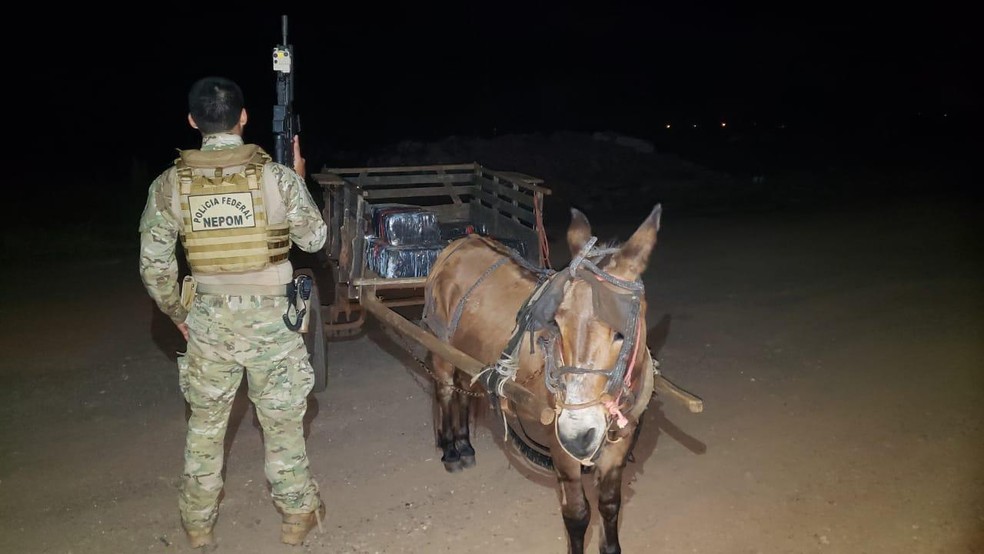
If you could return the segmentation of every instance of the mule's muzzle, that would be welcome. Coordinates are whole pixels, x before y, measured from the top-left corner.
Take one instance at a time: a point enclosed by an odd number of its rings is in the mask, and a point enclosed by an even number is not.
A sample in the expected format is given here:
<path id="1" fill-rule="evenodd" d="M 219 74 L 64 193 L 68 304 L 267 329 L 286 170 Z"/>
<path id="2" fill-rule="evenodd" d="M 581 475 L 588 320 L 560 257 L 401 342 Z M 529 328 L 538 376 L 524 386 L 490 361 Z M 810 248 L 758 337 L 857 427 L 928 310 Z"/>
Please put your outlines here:
<path id="1" fill-rule="evenodd" d="M 583 462 L 591 459 L 600 448 L 605 437 L 608 424 L 605 410 L 596 406 L 590 408 L 575 410 L 562 410 L 556 421 L 556 431 L 558 440 L 565 451 L 573 457 Z"/>

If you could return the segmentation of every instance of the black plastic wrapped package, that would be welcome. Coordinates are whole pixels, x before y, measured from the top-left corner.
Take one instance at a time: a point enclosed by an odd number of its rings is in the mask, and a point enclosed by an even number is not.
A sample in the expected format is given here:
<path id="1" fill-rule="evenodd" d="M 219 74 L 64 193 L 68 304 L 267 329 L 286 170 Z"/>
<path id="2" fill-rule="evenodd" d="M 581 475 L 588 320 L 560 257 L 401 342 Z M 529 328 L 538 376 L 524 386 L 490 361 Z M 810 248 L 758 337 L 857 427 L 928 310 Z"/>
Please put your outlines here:
<path id="1" fill-rule="evenodd" d="M 372 228 L 369 233 L 392 246 L 431 244 L 438 243 L 441 239 L 441 233 L 436 214 L 416 206 L 392 203 L 384 203 L 369 205 L 369 218 Z"/>
<path id="2" fill-rule="evenodd" d="M 366 236 L 366 262 L 369 268 L 381 277 L 388 278 L 423 277 L 428 275 L 438 255 L 447 244 L 443 242 L 415 245 L 396 245 L 388 244 L 377 237 Z"/>

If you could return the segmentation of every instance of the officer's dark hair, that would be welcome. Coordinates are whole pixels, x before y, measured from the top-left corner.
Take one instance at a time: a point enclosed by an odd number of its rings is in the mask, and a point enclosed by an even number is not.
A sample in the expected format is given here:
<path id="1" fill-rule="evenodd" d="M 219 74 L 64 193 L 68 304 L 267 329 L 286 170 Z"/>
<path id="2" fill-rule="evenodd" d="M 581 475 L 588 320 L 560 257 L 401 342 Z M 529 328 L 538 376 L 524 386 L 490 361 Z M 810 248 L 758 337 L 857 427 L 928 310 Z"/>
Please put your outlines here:
<path id="1" fill-rule="evenodd" d="M 231 130 L 238 123 L 244 104 L 243 93 L 239 86 L 231 80 L 223 77 L 210 76 L 199 79 L 191 86 L 188 96 L 189 112 L 202 133 L 207 135 Z"/>

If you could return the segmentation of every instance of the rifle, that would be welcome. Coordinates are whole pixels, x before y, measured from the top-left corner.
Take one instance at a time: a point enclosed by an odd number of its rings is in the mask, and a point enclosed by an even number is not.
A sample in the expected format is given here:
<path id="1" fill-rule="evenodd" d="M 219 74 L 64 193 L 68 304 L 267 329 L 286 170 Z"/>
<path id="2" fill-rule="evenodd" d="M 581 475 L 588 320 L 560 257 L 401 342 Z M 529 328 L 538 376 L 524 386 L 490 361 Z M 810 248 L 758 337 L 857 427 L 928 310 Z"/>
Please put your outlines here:
<path id="1" fill-rule="evenodd" d="M 294 109 L 294 62 L 293 47 L 288 43 L 287 36 L 288 23 L 287 15 L 282 15 L 282 43 L 275 47 L 273 53 L 273 68 L 276 74 L 276 83 L 277 103 L 273 109 L 274 157 L 275 161 L 293 169 L 293 137 L 300 133 L 300 120 Z"/>

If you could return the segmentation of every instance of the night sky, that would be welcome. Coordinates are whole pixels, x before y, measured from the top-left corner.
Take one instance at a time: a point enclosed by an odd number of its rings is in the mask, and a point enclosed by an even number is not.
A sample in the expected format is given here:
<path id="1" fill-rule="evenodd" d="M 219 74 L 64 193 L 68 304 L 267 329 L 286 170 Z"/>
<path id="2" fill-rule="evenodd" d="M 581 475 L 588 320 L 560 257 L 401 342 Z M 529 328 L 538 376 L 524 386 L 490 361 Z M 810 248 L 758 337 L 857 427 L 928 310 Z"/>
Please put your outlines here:
<path id="1" fill-rule="evenodd" d="M 185 123 L 187 87 L 198 77 L 216 73 L 236 79 L 245 91 L 250 117 L 245 139 L 271 148 L 271 107 L 275 100 L 271 50 L 280 40 L 280 14 L 288 13 L 297 67 L 296 106 L 302 118 L 305 153 L 314 170 L 338 157 L 408 139 L 426 141 L 450 135 L 473 136 L 526 132 L 614 130 L 668 144 L 665 126 L 710 132 L 726 120 L 729 133 L 780 127 L 798 135 L 906 140 L 910 137 L 973 137 L 981 117 L 977 30 L 969 14 L 942 8 L 838 9 L 819 4 L 782 11 L 684 3 L 642 7 L 627 3 L 585 3 L 583 8 L 535 3 L 458 3 L 440 8 L 414 3 L 399 8 L 360 2 L 312 11 L 237 8 L 233 14 L 217 12 L 183 14 L 179 4 L 111 18 L 92 11 L 50 19 L 37 14 L 15 14 L 7 22 L 23 21 L 37 36 L 13 43 L 31 54 L 7 77 L 18 84 L 13 101 L 8 100 L 14 141 L 31 141 L 36 147 L 14 150 L 18 169 L 58 168 L 57 181 L 68 167 L 99 161 L 100 176 L 79 181 L 125 187 L 138 163 L 155 175 L 174 158 L 174 149 L 198 146 L 200 136 Z"/>

